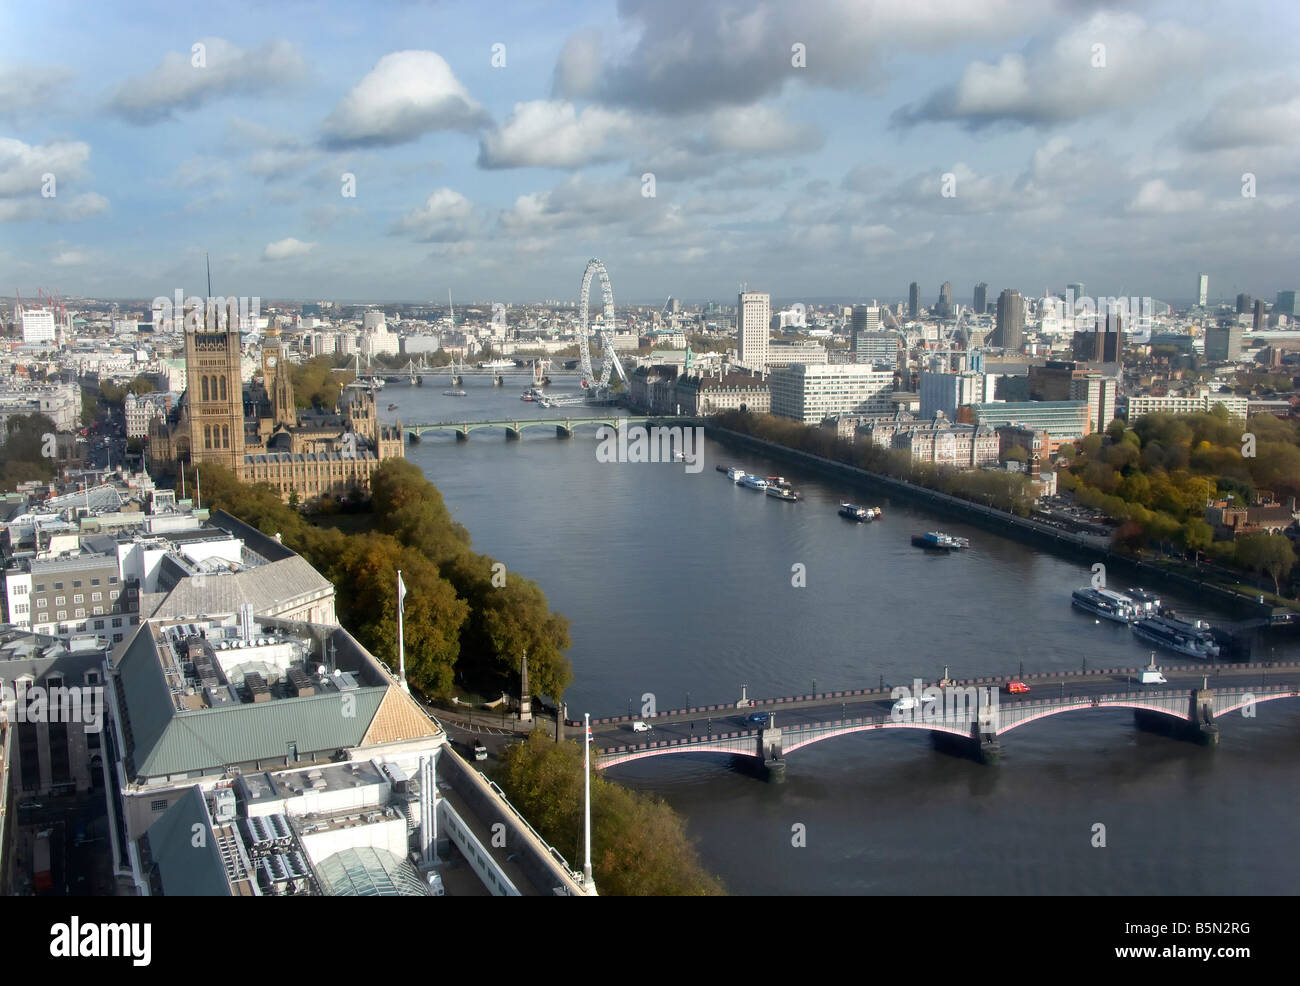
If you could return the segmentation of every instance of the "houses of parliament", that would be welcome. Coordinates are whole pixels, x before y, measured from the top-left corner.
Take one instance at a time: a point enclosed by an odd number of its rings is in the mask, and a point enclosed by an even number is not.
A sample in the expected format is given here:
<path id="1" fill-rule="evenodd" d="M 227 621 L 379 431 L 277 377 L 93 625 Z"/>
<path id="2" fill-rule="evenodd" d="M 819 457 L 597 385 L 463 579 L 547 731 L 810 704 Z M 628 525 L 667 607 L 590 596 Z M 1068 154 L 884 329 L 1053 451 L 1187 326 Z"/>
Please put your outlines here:
<path id="1" fill-rule="evenodd" d="M 269 483 L 287 500 L 295 494 L 301 502 L 369 494 L 371 475 L 384 459 L 403 456 L 401 425 L 386 427 L 379 422 L 373 390 L 357 387 L 346 387 L 334 412 L 296 409 L 291 376 L 277 328 L 269 329 L 262 345 L 262 384 L 252 381 L 245 389 L 241 379 L 241 346 L 236 313 L 206 312 L 201 330 L 185 332 L 186 390 L 169 416 L 151 422 L 148 446 L 151 469 L 175 473 L 182 465 L 215 462 L 227 467 L 245 483 Z"/>

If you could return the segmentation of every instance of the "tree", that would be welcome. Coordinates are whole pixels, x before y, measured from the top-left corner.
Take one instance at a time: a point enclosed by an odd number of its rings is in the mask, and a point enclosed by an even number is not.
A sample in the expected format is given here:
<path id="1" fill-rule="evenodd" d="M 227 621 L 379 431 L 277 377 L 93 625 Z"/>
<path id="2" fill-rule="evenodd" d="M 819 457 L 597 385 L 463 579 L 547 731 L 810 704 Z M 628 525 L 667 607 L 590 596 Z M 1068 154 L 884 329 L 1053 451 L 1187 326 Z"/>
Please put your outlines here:
<path id="1" fill-rule="evenodd" d="M 288 499 L 288 506 L 294 509 L 298 509 L 300 505 L 300 498 L 295 486 L 290 491 Z"/>
<path id="2" fill-rule="evenodd" d="M 657 896 L 718 895 L 725 892 L 719 881 L 704 870 L 679 815 L 661 799 L 625 789 L 593 771 L 591 783 L 593 874 L 598 889 L 606 895 L 652 895 Z M 507 748 L 499 781 L 507 796 L 543 837 L 571 859 L 581 858 L 582 845 L 583 754 L 578 742 L 556 743 L 540 728 L 524 742 Z"/>
<path id="3" fill-rule="evenodd" d="M 1180 528 L 1179 539 L 1184 548 L 1190 551 L 1203 551 L 1213 542 L 1213 529 L 1206 521 L 1196 518 L 1192 518 L 1183 523 Z"/>
<path id="4" fill-rule="evenodd" d="M 1249 570 L 1256 571 L 1269 575 L 1274 582 L 1276 593 L 1280 594 L 1280 580 L 1289 573 L 1296 563 L 1295 551 L 1289 539 L 1282 535 L 1259 533 L 1244 536 L 1237 541 L 1234 556 L 1238 565 Z"/>

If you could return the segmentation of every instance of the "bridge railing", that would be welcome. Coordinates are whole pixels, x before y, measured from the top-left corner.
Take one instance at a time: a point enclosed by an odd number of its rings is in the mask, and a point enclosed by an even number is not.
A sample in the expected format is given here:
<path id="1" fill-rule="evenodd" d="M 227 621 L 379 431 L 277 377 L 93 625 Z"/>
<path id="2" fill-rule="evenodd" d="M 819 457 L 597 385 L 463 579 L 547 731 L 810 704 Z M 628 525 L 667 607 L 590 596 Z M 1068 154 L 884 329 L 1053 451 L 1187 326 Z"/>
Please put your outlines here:
<path id="1" fill-rule="evenodd" d="M 775 711 L 778 707 L 799 702 L 841 701 L 878 696 L 889 692 L 891 685 L 887 684 L 882 688 L 862 688 L 762 699 L 750 699 L 748 705 L 739 706 L 736 702 L 667 710 L 649 714 L 633 714 L 591 718 L 592 726 L 661 719 L 683 716 L 734 716 L 747 714 L 753 710 Z M 1061 679 L 1096 680 L 1110 676 L 1136 677 L 1145 667 L 1073 669 L 969 678 L 949 681 L 948 685 L 960 687 L 1001 685 L 1011 681 L 1039 681 Z M 1220 671 L 1234 672 L 1257 670 L 1263 672 L 1300 669 L 1300 661 L 1276 661 L 1215 664 L 1162 665 L 1161 670 L 1167 673 L 1201 672 L 1213 680 Z M 566 726 L 579 727 L 583 726 L 582 720 L 566 720 Z M 923 682 L 922 687 L 942 687 L 938 681 Z M 906 682 L 910 689 L 914 683 Z"/>

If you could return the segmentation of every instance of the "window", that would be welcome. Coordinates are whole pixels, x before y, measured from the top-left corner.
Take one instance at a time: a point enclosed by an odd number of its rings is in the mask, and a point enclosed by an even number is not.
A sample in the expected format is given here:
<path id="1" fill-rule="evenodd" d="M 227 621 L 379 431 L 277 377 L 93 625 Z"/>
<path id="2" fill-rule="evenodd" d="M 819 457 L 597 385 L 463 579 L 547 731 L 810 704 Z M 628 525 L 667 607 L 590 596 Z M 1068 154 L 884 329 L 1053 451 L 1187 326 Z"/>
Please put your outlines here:
<path id="1" fill-rule="evenodd" d="M 55 605 L 66 605 L 66 596 L 60 595 L 55 598 Z"/>
<path id="2" fill-rule="evenodd" d="M 78 588 L 82 587 L 82 580 L 76 580 L 72 583 L 74 588 Z"/>
<path id="3" fill-rule="evenodd" d="M 56 591 L 64 589 L 64 584 L 61 582 L 54 582 L 54 588 Z"/>
<path id="4" fill-rule="evenodd" d="M 166 811 L 169 802 L 165 799 L 161 799 L 152 801 L 150 807 L 153 812 L 161 812 Z"/>
<path id="5" fill-rule="evenodd" d="M 100 579 L 92 579 L 92 586 L 98 586 L 102 583 Z"/>
<path id="6" fill-rule="evenodd" d="M 120 617 L 112 618 L 112 628 L 118 628 L 122 626 L 122 621 Z"/>
<path id="7" fill-rule="evenodd" d="M 110 576 L 108 581 L 110 585 L 117 584 L 118 580 L 118 576 Z"/>
<path id="8" fill-rule="evenodd" d="M 39 593 L 40 592 L 46 592 L 46 584 L 37 584 L 35 587 L 35 591 Z"/>
<path id="9" fill-rule="evenodd" d="M 55 620 L 62 621 L 66 620 L 67 616 L 67 610 L 57 610 Z"/>
<path id="10" fill-rule="evenodd" d="M 113 643 L 120 643 L 123 639 L 123 633 L 114 633 L 113 636 Z"/>
<path id="11" fill-rule="evenodd" d="M 112 590 L 110 593 L 110 600 L 115 600 L 119 597 L 119 590 Z"/>
<path id="12" fill-rule="evenodd" d="M 103 596 L 102 592 L 96 592 L 91 595 L 92 602 L 100 602 Z"/>
<path id="13" fill-rule="evenodd" d="M 93 625 L 95 630 L 100 630 L 104 629 L 104 622 L 101 618 L 101 620 L 95 620 Z"/>
<path id="14" fill-rule="evenodd" d="M 75 594 L 73 600 L 75 604 L 84 602 L 84 594 Z"/>
<path id="15" fill-rule="evenodd" d="M 24 584 L 20 584 L 14 587 L 14 594 L 19 595 L 26 594 L 28 591 L 28 586 Z"/>

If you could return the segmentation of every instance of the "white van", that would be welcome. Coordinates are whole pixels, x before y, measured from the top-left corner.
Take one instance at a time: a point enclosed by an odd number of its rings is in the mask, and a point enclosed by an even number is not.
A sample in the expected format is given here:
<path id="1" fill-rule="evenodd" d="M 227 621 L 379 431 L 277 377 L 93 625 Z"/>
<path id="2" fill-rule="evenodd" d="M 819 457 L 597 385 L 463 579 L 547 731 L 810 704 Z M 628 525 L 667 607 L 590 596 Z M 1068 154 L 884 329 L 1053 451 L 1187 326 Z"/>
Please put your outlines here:
<path id="1" fill-rule="evenodd" d="M 1166 684 L 1167 680 L 1163 675 L 1161 671 L 1157 669 L 1145 669 L 1140 672 L 1140 684 L 1144 685 L 1151 684 Z"/>
<path id="2" fill-rule="evenodd" d="M 646 732 L 651 731 L 652 727 L 647 723 L 643 721 L 638 720 L 632 722 L 632 728 L 634 732 Z"/>
<path id="3" fill-rule="evenodd" d="M 908 711 L 916 709 L 918 705 L 918 699 L 912 696 L 907 696 L 897 700 L 893 708 L 898 711 Z"/>

